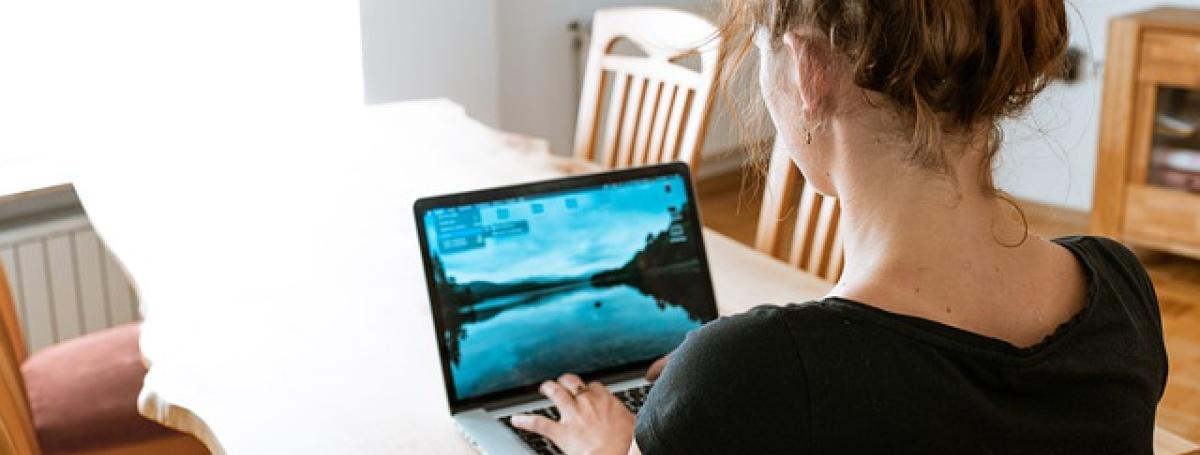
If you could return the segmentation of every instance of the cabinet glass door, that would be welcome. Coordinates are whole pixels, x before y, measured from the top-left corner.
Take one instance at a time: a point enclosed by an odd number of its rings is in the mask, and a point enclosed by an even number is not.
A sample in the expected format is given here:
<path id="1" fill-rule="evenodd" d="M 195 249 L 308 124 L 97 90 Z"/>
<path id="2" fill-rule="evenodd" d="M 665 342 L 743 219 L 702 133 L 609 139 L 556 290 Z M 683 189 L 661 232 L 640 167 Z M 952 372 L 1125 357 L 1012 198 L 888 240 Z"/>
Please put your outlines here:
<path id="1" fill-rule="evenodd" d="M 1165 87 L 1158 87 L 1150 159 L 1147 168 L 1147 184 L 1181 190 L 1200 193 L 1200 90 Z"/>

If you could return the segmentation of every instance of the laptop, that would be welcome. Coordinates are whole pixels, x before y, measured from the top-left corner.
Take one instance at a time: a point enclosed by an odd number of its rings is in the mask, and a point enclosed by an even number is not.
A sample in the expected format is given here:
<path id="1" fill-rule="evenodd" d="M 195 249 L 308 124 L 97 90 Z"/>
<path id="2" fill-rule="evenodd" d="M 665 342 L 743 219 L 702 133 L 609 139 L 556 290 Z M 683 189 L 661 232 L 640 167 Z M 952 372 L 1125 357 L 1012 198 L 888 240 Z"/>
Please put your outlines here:
<path id="1" fill-rule="evenodd" d="M 714 319 L 717 313 L 688 167 L 680 162 L 420 199 L 414 207 L 449 410 L 464 435 L 480 452 L 492 454 L 556 454 L 562 451 L 540 436 L 510 427 L 509 416 L 534 412 L 557 420 L 558 411 L 536 391 L 540 383 L 569 372 L 604 383 L 635 413 L 651 387 L 642 377 L 650 364 L 675 348 L 689 332 Z"/>

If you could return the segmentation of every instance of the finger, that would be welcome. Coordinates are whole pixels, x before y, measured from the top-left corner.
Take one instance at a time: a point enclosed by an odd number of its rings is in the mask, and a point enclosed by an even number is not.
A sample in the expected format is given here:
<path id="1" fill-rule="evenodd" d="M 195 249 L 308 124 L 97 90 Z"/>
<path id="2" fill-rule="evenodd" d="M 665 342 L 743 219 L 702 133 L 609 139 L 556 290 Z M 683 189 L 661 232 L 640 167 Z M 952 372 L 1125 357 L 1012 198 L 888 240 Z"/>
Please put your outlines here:
<path id="1" fill-rule="evenodd" d="M 602 383 L 598 381 L 594 381 L 589 383 L 587 387 L 587 394 L 590 394 L 595 397 L 602 397 L 611 396 L 612 394 L 606 386 Z"/>
<path id="2" fill-rule="evenodd" d="M 586 395 L 588 391 L 583 385 L 584 383 L 580 377 L 571 373 L 566 373 L 558 378 L 558 383 L 570 394 L 576 408 L 590 408 L 590 404 L 585 400 L 580 400 Z M 583 387 L 582 392 L 580 387 Z"/>
<path id="3" fill-rule="evenodd" d="M 558 382 L 549 380 L 542 383 L 539 390 L 543 395 L 550 399 L 563 415 L 576 415 L 577 411 L 575 398 Z"/>
<path id="4" fill-rule="evenodd" d="M 668 354 L 660 358 L 651 364 L 646 373 L 645 378 L 649 381 L 655 381 L 661 376 L 662 372 L 669 360 L 670 354 Z"/>
<path id="5" fill-rule="evenodd" d="M 520 414 L 512 416 L 510 422 L 513 427 L 524 430 L 540 434 L 555 442 L 561 433 L 561 428 L 560 424 L 546 417 L 535 415 Z"/>
<path id="6" fill-rule="evenodd" d="M 628 407 L 611 392 L 603 383 L 597 382 L 588 383 L 587 393 L 589 396 L 589 401 L 600 413 L 611 416 L 610 411 L 615 409 L 623 413 L 631 413 Z"/>
<path id="7" fill-rule="evenodd" d="M 567 373 L 560 376 L 557 381 L 561 385 L 574 396 L 583 384 L 582 379 L 576 375 L 571 373 Z"/>

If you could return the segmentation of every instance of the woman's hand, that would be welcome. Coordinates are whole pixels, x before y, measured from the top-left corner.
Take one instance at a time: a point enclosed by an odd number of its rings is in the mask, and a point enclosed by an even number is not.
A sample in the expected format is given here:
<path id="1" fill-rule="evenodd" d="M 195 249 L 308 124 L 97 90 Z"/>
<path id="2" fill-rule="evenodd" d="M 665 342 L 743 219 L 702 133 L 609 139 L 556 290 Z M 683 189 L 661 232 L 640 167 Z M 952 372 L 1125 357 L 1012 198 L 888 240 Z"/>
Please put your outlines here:
<path id="1" fill-rule="evenodd" d="M 565 374 L 556 381 L 547 381 L 542 384 L 539 391 L 550 399 L 557 407 L 561 416 L 559 421 L 533 415 L 512 416 L 511 423 L 514 427 L 541 434 L 553 442 L 567 454 L 608 455 L 625 455 L 631 446 L 634 424 L 634 414 L 612 395 L 602 383 L 595 382 L 585 385 L 579 377 L 573 374 Z"/>

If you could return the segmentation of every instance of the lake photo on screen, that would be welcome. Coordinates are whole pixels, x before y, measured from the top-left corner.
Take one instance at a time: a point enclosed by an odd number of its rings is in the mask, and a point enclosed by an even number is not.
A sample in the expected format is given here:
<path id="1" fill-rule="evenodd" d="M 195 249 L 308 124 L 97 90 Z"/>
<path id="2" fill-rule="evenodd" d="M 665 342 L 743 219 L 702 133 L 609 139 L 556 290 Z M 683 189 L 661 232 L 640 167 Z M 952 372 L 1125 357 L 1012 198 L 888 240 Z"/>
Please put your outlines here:
<path id="1" fill-rule="evenodd" d="M 705 314 L 710 297 L 695 228 L 685 214 L 692 210 L 682 176 L 670 175 L 544 195 L 430 210 L 423 218 L 436 290 L 435 302 L 442 322 L 442 336 L 450 361 L 456 397 L 463 399 L 540 382 L 569 371 L 583 373 L 659 357 L 677 346 L 688 332 L 715 315 Z"/>

